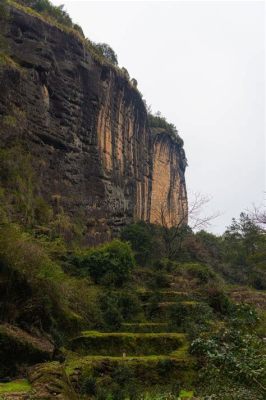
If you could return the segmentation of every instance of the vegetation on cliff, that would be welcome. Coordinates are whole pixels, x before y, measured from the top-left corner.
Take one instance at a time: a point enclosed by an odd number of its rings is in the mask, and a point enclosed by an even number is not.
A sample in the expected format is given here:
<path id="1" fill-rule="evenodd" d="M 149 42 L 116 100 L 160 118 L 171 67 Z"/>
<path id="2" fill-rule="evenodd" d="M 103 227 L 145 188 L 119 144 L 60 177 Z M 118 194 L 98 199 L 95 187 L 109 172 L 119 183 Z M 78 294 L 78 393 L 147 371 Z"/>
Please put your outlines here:
<path id="1" fill-rule="evenodd" d="M 167 133 L 173 140 L 176 143 L 181 147 L 183 147 L 184 143 L 182 139 L 179 135 L 178 131 L 175 125 L 171 123 L 168 122 L 165 117 L 163 117 L 161 113 L 157 112 L 155 115 L 148 111 L 148 120 L 150 128 L 151 128 L 153 133 L 158 134 L 163 133 Z"/>

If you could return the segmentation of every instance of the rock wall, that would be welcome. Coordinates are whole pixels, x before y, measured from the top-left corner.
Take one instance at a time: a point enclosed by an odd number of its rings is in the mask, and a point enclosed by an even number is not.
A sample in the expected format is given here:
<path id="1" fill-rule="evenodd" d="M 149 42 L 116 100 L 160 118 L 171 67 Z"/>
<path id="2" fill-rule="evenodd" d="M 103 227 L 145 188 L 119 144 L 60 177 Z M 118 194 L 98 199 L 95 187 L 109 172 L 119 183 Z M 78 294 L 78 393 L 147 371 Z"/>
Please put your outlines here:
<path id="1" fill-rule="evenodd" d="M 161 201 L 166 202 L 169 225 L 173 224 L 178 218 L 182 217 L 187 204 L 184 175 L 184 171 L 181 167 L 184 154 L 167 133 L 153 135 L 148 126 L 146 109 L 140 95 L 121 72 L 112 67 L 97 61 L 76 37 L 53 26 L 35 16 L 29 15 L 18 9 L 11 8 L 11 17 L 6 27 L 0 26 L 5 33 L 9 55 L 8 62 L 0 63 L 0 117 L 1 147 L 15 141 L 23 142 L 33 156 L 40 183 L 40 194 L 50 203 L 59 203 L 65 212 L 73 216 L 79 215 L 87 227 L 88 237 L 93 242 L 108 240 L 113 232 L 132 220 L 142 220 L 154 222 L 160 222 L 156 216 Z"/>

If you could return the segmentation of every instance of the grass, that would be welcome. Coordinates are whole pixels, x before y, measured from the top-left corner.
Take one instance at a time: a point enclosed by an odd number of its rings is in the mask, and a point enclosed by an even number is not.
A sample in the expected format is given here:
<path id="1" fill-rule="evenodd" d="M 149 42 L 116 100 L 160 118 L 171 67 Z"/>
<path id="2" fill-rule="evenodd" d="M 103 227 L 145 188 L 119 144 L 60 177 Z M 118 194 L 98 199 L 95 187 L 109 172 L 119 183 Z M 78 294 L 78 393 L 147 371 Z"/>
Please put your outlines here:
<path id="1" fill-rule="evenodd" d="M 193 396 L 193 391 L 191 391 L 181 390 L 179 395 L 180 399 L 191 399 Z"/>
<path id="2" fill-rule="evenodd" d="M 1 383 L 0 386 L 0 394 L 10 393 L 15 392 L 28 392 L 31 390 L 31 386 L 29 382 L 25 379 L 19 379 L 21 380 L 17 380 L 6 383 Z"/>
<path id="3" fill-rule="evenodd" d="M 61 24 L 54 18 L 46 14 L 41 14 L 39 13 L 35 10 L 31 8 L 16 2 L 15 0 L 8 0 L 8 3 L 15 8 L 16 8 L 22 11 L 27 14 L 31 15 L 51 25 L 56 27 L 62 31 L 64 31 L 68 33 L 72 33 L 80 39 L 82 39 L 81 35 L 74 29 L 63 24 Z"/>

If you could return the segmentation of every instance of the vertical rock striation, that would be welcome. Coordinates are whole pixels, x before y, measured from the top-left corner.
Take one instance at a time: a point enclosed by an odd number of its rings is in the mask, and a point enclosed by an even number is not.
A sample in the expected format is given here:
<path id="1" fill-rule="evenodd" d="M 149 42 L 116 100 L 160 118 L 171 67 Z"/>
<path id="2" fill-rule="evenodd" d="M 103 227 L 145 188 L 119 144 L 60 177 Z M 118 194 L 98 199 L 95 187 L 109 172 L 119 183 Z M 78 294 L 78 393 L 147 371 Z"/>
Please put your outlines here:
<path id="1" fill-rule="evenodd" d="M 79 215 L 87 226 L 88 238 L 92 243 L 107 240 L 123 225 L 133 220 L 142 220 L 160 223 L 157 215 L 162 205 L 167 208 L 168 226 L 175 224 L 186 212 L 187 203 L 184 174 L 185 170 L 183 149 L 165 132 L 153 134 L 148 125 L 146 109 L 139 93 L 120 71 L 109 65 L 98 62 L 73 34 L 67 33 L 33 15 L 28 14 L 16 8 L 12 8 L 5 35 L 9 50 L 9 62 L 0 64 L 0 114 L 1 148 L 13 142 L 21 142 L 32 153 L 40 184 L 40 194 L 50 203 L 59 203 L 66 213 L 74 217 Z"/>
<path id="2" fill-rule="evenodd" d="M 187 197 L 185 179 L 184 175 L 186 166 L 186 160 L 184 151 L 171 137 L 167 132 L 155 133 L 153 144 L 153 163 L 151 199 L 150 216 L 150 222 L 159 224 L 163 224 L 169 227 L 177 225 L 181 223 L 187 223 Z"/>

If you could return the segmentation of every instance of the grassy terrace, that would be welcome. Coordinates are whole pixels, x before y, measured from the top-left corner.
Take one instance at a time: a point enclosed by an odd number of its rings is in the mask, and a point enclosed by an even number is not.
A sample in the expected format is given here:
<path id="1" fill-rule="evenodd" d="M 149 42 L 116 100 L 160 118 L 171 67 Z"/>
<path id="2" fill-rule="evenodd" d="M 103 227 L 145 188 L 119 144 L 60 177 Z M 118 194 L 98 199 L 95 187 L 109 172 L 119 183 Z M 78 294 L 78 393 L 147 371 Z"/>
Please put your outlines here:
<path id="1" fill-rule="evenodd" d="M 85 331 L 81 336 L 74 338 L 71 342 L 71 349 L 83 355 L 96 355 L 121 356 L 124 354 L 128 356 L 162 355 L 161 354 L 167 355 L 177 350 L 186 343 L 186 338 L 184 334 L 180 333 L 143 333 L 117 332 L 107 333 L 91 331 Z"/>
<path id="2" fill-rule="evenodd" d="M 71 379 L 77 375 L 87 374 L 90 370 L 90 373 L 102 371 L 102 375 L 112 375 L 113 372 L 119 368 L 126 368 L 130 370 L 132 375 L 137 379 L 138 384 L 147 386 L 156 384 L 157 385 L 164 385 L 176 380 L 177 378 L 184 382 L 190 382 L 194 375 L 193 369 L 194 361 L 192 357 L 187 355 L 185 347 L 182 353 L 172 355 L 168 356 L 160 355 L 122 357 L 102 356 L 93 356 L 75 357 L 67 360 L 65 366 L 66 373 Z"/>

